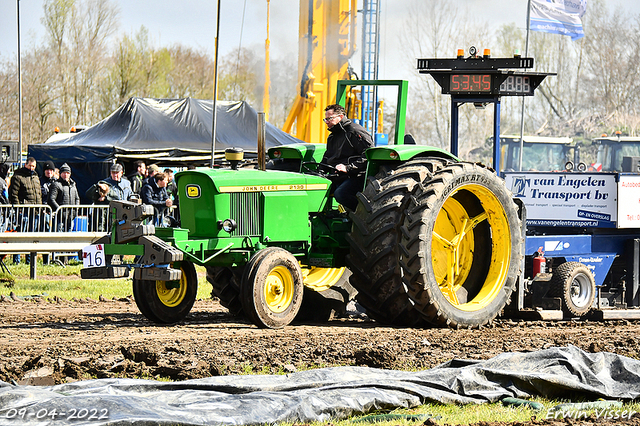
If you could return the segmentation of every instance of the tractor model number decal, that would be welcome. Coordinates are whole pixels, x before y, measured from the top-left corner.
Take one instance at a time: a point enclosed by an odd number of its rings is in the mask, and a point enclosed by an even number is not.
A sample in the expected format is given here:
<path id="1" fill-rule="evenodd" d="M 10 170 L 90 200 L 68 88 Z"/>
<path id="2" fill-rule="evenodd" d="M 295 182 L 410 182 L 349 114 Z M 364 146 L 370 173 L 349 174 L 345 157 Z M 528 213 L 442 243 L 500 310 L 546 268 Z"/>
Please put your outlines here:
<path id="1" fill-rule="evenodd" d="M 194 198 L 199 198 L 201 194 L 201 190 L 199 185 L 191 184 L 190 184 L 186 186 L 186 194 L 187 198 L 196 199 Z"/>
<path id="2" fill-rule="evenodd" d="M 328 186 L 327 184 L 289 184 L 285 185 L 261 185 L 239 186 L 223 186 L 218 189 L 222 193 L 253 192 L 278 191 L 288 191 L 311 190 L 326 190 Z"/>

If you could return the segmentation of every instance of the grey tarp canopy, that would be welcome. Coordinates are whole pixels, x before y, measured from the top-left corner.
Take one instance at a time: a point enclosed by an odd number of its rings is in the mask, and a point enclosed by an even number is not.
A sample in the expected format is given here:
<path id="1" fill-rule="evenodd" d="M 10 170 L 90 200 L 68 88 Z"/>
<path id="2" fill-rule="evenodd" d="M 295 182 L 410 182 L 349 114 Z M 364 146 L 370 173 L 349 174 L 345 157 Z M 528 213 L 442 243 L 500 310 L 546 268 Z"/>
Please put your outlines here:
<path id="1" fill-rule="evenodd" d="M 193 157 L 197 155 L 202 159 L 210 158 L 212 141 L 212 100 L 174 99 L 131 98 L 107 118 L 79 133 L 60 135 L 55 135 L 43 144 L 29 145 L 29 154 L 39 162 L 39 172 L 43 161 L 52 160 L 58 168 L 65 162 L 72 168 L 72 177 L 77 183 L 81 196 L 90 185 L 109 175 L 109 165 L 115 160 L 124 163 L 127 174 L 133 172 L 132 166 L 134 159 L 148 159 L 148 163 L 158 162 L 162 165 L 188 165 L 193 163 Z M 216 152 L 221 152 L 230 147 L 238 147 L 254 154 L 257 150 L 257 112 L 245 101 L 218 101 L 217 108 Z M 267 122 L 266 147 L 302 142 Z"/>
<path id="2" fill-rule="evenodd" d="M 29 386 L 14 386 L 0 381 L 0 417 L 5 419 L 4 423 L 16 426 L 38 424 L 106 426 L 111 425 L 227 425 L 232 426 L 308 422 L 312 421 L 327 422 L 373 411 L 416 406 L 429 402 L 468 404 L 498 401 L 506 397 L 526 398 L 535 395 L 551 398 L 596 400 L 600 398 L 634 400 L 640 396 L 640 361 L 611 353 L 590 354 L 570 345 L 565 348 L 552 348 L 529 353 L 505 353 L 488 360 L 455 360 L 429 370 L 416 372 L 383 370 L 361 367 L 338 367 L 304 371 L 286 375 L 227 376 L 172 382 L 126 379 L 97 379 L 47 387 Z"/>

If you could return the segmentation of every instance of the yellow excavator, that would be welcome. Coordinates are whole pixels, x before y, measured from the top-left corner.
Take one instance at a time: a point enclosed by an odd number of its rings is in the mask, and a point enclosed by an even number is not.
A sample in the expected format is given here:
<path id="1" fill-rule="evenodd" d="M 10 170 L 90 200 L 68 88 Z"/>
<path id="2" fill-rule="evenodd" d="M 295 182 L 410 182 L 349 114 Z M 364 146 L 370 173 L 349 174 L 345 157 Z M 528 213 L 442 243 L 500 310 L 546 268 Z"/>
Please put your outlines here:
<path id="1" fill-rule="evenodd" d="M 300 0 L 299 39 L 299 86 L 295 101 L 284 125 L 283 130 L 306 142 L 315 143 L 325 143 L 328 135 L 327 129 L 323 122 L 325 106 L 335 103 L 337 80 L 351 79 L 353 73 L 350 71 L 348 62 L 355 52 L 357 5 L 357 0 Z M 359 101 L 353 90 L 347 103 L 349 117 L 357 117 Z"/>

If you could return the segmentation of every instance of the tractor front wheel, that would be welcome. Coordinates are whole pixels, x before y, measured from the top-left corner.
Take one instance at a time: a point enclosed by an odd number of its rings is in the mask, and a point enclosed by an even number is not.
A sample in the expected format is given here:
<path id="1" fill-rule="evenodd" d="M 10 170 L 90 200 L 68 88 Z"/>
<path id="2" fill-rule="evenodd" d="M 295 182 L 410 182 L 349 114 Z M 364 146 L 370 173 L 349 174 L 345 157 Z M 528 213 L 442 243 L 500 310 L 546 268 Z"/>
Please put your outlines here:
<path id="1" fill-rule="evenodd" d="M 302 272 L 297 259 L 289 252 L 279 247 L 268 247 L 257 252 L 246 266 L 241 286 L 241 300 L 244 313 L 260 328 L 281 328 L 291 323 L 298 313 L 302 303 L 304 289 Z"/>
<path id="2" fill-rule="evenodd" d="M 180 281 L 154 281 L 133 279 L 133 291 L 136 304 L 143 315 L 152 322 L 164 324 L 172 324 L 181 321 L 187 316 L 194 304 L 197 293 L 197 274 L 194 265 L 189 262 L 180 262 L 180 268 L 182 272 Z M 171 266 L 176 268 L 177 264 Z"/>

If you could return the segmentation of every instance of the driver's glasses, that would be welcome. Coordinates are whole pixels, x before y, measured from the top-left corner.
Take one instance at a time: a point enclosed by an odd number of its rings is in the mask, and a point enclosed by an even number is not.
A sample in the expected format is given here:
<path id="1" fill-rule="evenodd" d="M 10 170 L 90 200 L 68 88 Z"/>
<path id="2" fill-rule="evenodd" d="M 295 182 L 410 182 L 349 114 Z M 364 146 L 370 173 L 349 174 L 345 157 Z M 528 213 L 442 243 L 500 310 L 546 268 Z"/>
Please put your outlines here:
<path id="1" fill-rule="evenodd" d="M 337 117 L 340 117 L 340 115 L 333 115 L 335 116 L 331 116 L 323 119 L 324 122 L 327 123 Z"/>

